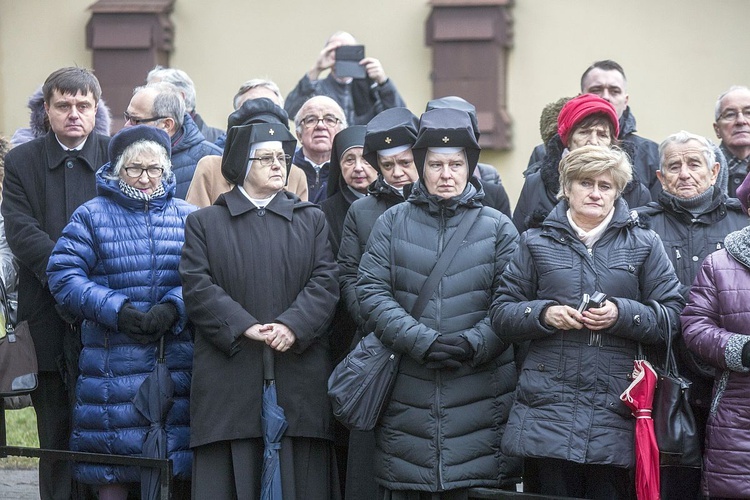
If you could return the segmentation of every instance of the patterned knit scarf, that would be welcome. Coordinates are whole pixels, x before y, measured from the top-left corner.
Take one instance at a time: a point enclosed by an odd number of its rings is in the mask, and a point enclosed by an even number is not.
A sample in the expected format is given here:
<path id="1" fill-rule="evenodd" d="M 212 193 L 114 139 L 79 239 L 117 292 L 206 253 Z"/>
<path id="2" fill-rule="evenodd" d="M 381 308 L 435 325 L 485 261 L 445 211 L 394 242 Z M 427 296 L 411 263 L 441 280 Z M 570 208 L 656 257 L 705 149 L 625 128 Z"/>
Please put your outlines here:
<path id="1" fill-rule="evenodd" d="M 149 194 L 141 191 L 127 184 L 124 180 L 120 179 L 119 182 L 119 187 L 123 194 L 132 199 L 148 201 L 148 200 L 162 196 L 165 192 L 164 188 L 162 183 L 160 182 L 157 187 L 153 192 Z"/>

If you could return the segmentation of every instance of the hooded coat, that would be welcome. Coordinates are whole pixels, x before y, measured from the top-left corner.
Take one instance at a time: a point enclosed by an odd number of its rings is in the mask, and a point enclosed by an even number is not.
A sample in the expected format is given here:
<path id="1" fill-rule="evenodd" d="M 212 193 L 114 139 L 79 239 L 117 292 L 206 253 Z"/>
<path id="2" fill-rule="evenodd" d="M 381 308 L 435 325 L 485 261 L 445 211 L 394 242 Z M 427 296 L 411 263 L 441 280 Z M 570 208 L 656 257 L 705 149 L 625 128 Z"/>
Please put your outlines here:
<path id="1" fill-rule="evenodd" d="M 479 486 L 496 487 L 518 481 L 519 463 L 501 452 L 499 446 L 517 380 L 512 346 L 500 340 L 492 331 L 488 314 L 502 272 L 516 246 L 517 234 L 508 218 L 491 208 L 483 207 L 418 322 L 409 313 L 440 254 L 469 208 L 481 207 L 481 185 L 472 178 L 462 195 L 443 201 L 427 193 L 420 181 L 416 182 L 408 200 L 389 209 L 375 223 L 362 259 L 356 289 L 366 330 L 375 332 L 386 346 L 403 354 L 392 395 L 382 418 L 376 429 L 375 477 L 378 484 L 392 490 L 417 490 L 433 492 Z M 473 348 L 473 356 L 455 370 L 436 370 L 425 367 L 425 354 L 439 335 L 464 336 Z"/>
<path id="2" fill-rule="evenodd" d="M 50 290 L 65 310 L 84 319 L 81 330 L 82 343 L 71 436 L 71 450 L 120 455 L 141 456 L 143 442 L 151 423 L 134 408 L 132 400 L 142 383 L 155 367 L 159 342 L 142 345 L 117 329 L 119 311 L 127 301 L 144 313 L 158 303 L 172 303 L 178 311 L 178 320 L 165 337 L 165 359 L 175 386 L 174 403 L 166 418 L 167 450 L 176 478 L 189 479 L 191 471 L 191 453 L 189 449 L 189 401 L 193 347 L 184 304 L 178 266 L 184 238 L 185 218 L 196 208 L 174 197 L 175 183 L 173 175 L 164 180 L 165 194 L 147 202 L 130 198 L 121 192 L 118 181 L 105 178 L 111 164 L 106 164 L 97 173 L 98 196 L 76 210 L 53 251 L 47 268 Z M 77 462 L 74 466 L 74 475 L 79 481 L 90 484 L 137 482 L 141 479 L 140 468 Z"/>
<path id="3" fill-rule="evenodd" d="M 750 408 L 747 395 L 750 390 L 750 369 L 742 363 L 743 348 L 750 340 L 750 311 L 748 307 L 750 284 L 750 239 L 748 228 L 727 235 L 726 247 L 711 254 L 703 261 L 691 290 L 689 301 L 682 314 L 682 331 L 687 347 L 716 368 L 712 400 L 706 429 L 705 450 L 703 461 L 702 487 L 703 495 L 720 498 L 750 498 L 750 484 L 747 471 L 750 457 Z"/>
<path id="4" fill-rule="evenodd" d="M 639 342 L 646 344 L 663 343 L 666 334 L 657 321 L 657 312 L 644 303 L 651 299 L 665 305 L 675 325 L 684 302 L 679 291 L 679 282 L 657 234 L 640 226 L 629 216 L 626 202 L 619 198 L 615 203 L 613 218 L 590 253 L 569 224 L 566 214 L 568 203 L 562 200 L 539 227 L 522 233 L 518 250 L 504 272 L 491 313 L 493 328 L 503 342 L 531 341 L 519 377 L 517 394 L 503 438 L 502 450 L 512 456 L 561 459 L 577 463 L 629 467 L 634 465 L 633 441 L 635 420 L 619 396 L 628 387 Z M 586 329 L 565 331 L 548 327 L 541 319 L 547 307 L 561 304 L 577 308 L 583 293 L 603 292 L 618 307 L 618 317 L 614 325 L 597 333 Z"/>
<path id="5" fill-rule="evenodd" d="M 528 174 L 526 177 L 513 214 L 513 222 L 520 233 L 535 225 L 545 218 L 558 203 L 557 196 L 560 186 L 559 164 L 565 147 L 557 133 L 547 145 L 545 156 L 538 171 Z M 641 183 L 637 171 L 633 168 L 633 179 L 626 185 L 621 196 L 630 207 L 639 207 L 651 202 L 651 196 L 645 185 Z M 633 156 L 624 143 L 623 148 L 632 159 Z"/>

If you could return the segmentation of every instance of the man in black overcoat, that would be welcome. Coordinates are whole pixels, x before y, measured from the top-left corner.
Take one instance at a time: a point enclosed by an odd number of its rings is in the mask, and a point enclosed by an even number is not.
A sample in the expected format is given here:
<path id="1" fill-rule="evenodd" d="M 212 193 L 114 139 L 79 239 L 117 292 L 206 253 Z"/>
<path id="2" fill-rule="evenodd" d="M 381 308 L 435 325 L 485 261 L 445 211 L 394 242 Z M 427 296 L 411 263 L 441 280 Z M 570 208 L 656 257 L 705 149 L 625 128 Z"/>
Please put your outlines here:
<path id="1" fill-rule="evenodd" d="M 2 211 L 8 243 L 19 263 L 18 321 L 27 320 L 35 344 L 39 368 L 39 386 L 31 395 L 36 413 L 40 448 L 67 450 L 69 445 L 70 413 L 69 391 L 73 391 L 74 378 L 70 379 L 65 375 L 73 366 L 77 341 L 73 328 L 58 313 L 48 287 L 46 271 L 48 260 L 56 241 L 76 208 L 96 195 L 95 171 L 106 162 L 109 137 L 93 133 L 101 91 L 100 84 L 91 71 L 83 68 L 69 67 L 56 70 L 46 80 L 43 87 L 44 104 L 51 130 L 45 135 L 12 149 L 6 156 Z M 71 495 L 71 471 L 69 462 L 41 459 L 39 465 L 40 498 L 68 500 Z M 71 356 L 64 356 L 64 343 L 67 351 Z"/>

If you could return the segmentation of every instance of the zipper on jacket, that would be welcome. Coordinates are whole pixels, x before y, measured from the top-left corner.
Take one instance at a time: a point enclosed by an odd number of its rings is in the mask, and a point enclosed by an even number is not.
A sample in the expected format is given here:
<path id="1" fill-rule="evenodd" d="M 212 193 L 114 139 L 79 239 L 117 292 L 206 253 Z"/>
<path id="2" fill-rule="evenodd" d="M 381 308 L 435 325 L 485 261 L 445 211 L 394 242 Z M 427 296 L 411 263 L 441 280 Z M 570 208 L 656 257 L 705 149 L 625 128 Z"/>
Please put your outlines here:
<path id="1" fill-rule="evenodd" d="M 675 256 L 676 260 L 677 260 L 681 259 L 681 254 L 678 248 L 675 248 Z"/>
<path id="2" fill-rule="evenodd" d="M 435 443 L 438 456 L 437 465 L 437 478 L 440 491 L 444 490 L 442 471 L 443 467 L 443 456 L 441 442 L 440 442 L 442 433 L 441 416 L 441 400 L 440 396 L 441 378 L 440 370 L 435 370 L 436 374 L 436 387 L 435 402 L 436 406 L 435 410 L 436 418 L 436 443 Z"/>

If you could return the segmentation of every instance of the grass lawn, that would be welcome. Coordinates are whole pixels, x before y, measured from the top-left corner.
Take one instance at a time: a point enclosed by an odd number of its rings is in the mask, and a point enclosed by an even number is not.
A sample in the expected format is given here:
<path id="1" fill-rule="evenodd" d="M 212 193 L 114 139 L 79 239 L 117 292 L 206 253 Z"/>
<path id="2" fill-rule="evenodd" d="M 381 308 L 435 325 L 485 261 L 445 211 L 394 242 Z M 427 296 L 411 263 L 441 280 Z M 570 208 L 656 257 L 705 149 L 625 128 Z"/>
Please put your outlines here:
<path id="1" fill-rule="evenodd" d="M 12 446 L 39 447 L 38 437 L 36 423 L 36 415 L 33 407 L 28 407 L 21 410 L 5 410 L 7 435 L 6 433 L 7 444 Z M 10 457 L 0 459 L 0 469 L 36 469 L 38 464 L 38 458 L 8 456 Z"/>

